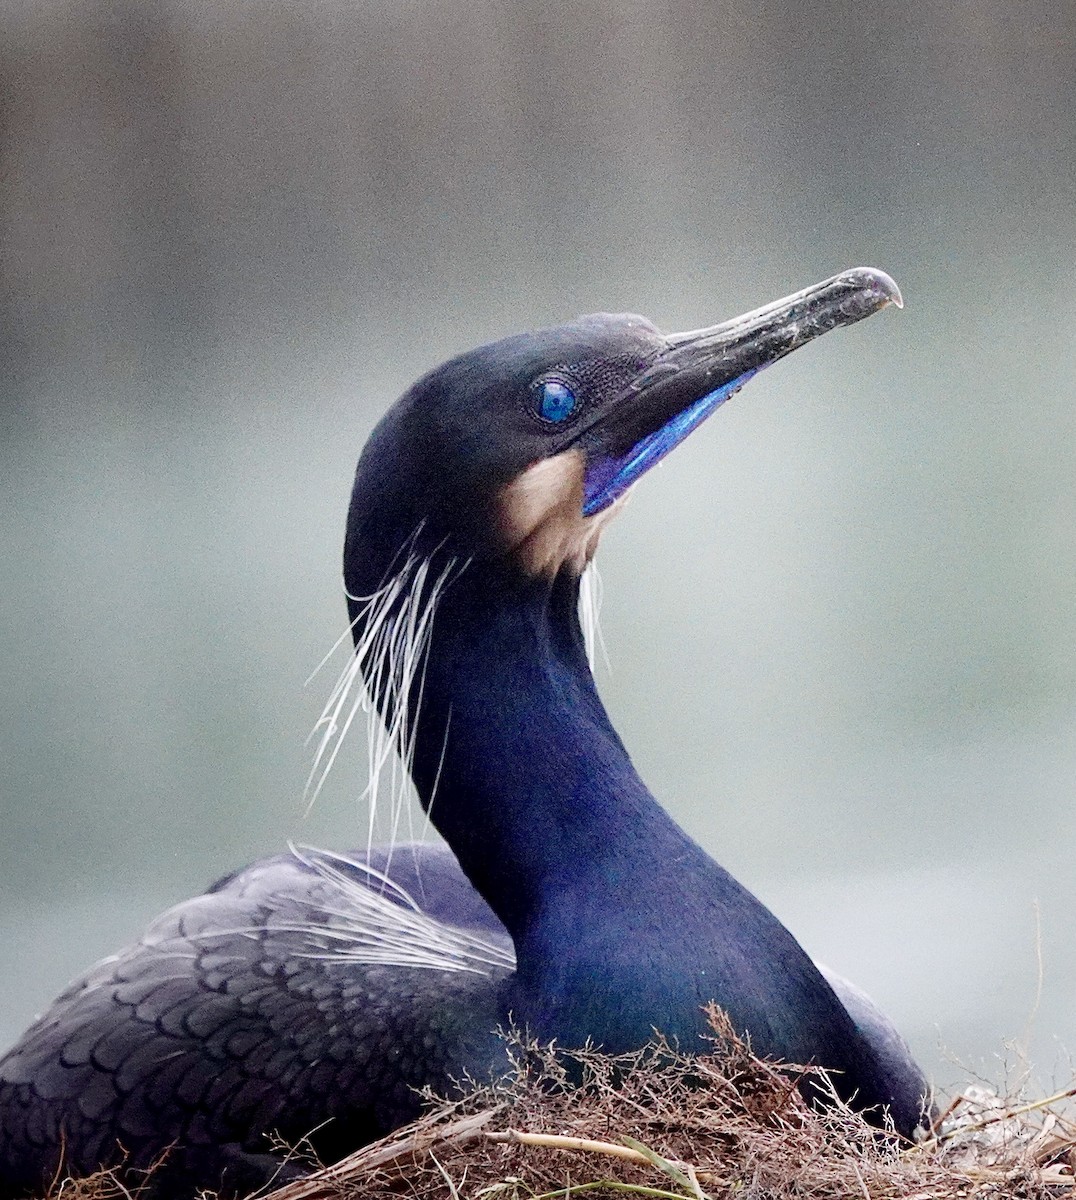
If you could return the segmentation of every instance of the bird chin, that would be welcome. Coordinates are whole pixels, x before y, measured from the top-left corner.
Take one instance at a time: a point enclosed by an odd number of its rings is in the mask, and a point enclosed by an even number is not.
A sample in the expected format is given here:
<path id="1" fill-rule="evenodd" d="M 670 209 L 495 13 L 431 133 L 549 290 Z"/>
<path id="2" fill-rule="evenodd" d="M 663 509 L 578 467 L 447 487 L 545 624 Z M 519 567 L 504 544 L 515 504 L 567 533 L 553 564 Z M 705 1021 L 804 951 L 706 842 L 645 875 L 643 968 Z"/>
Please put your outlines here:
<path id="1" fill-rule="evenodd" d="M 627 501 L 627 491 L 595 515 L 584 515 L 586 461 L 582 450 L 573 448 L 531 465 L 502 489 L 498 499 L 499 529 L 508 552 L 527 576 L 553 579 L 564 570 L 580 576 L 593 557 L 605 527 Z"/>

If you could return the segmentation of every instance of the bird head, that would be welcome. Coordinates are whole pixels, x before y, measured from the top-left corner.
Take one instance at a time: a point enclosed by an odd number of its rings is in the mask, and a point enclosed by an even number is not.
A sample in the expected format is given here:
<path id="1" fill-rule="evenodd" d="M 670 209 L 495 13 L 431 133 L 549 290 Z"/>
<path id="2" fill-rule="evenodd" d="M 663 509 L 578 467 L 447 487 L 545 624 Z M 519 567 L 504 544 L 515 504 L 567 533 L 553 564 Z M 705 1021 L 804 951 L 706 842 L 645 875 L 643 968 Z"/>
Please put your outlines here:
<path id="1" fill-rule="evenodd" d="M 370 438 L 358 465 L 349 521 L 344 573 L 351 595 L 366 594 L 390 573 L 404 546 L 420 541 L 422 554 L 442 547 L 458 561 L 492 561 L 523 579 L 553 579 L 565 572 L 579 576 L 593 555 L 602 530 L 637 480 L 760 370 L 831 329 L 853 323 L 902 298 L 894 282 L 880 271 L 860 267 L 719 325 L 666 335 L 645 318 L 631 314 L 585 316 L 560 326 L 511 336 L 458 356 L 423 377 L 389 410 Z"/>

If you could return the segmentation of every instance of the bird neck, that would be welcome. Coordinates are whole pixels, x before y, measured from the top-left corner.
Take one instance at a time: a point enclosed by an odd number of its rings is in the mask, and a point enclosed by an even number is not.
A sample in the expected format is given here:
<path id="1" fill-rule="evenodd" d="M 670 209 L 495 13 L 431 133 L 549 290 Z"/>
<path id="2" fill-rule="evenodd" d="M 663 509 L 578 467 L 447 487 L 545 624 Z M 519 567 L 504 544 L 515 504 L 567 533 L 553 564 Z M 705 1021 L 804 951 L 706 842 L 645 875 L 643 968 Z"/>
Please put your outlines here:
<path id="1" fill-rule="evenodd" d="M 414 740 L 410 767 L 422 803 L 477 888 L 521 946 L 555 898 L 585 885 L 594 908 L 601 909 L 602 895 L 622 888 L 631 863 L 649 863 L 659 846 L 677 855 L 693 844 L 658 805 L 640 779 L 599 698 L 589 665 L 578 614 L 578 578 L 565 572 L 550 580 L 524 578 L 508 565 L 472 563 L 446 586 L 437 603 L 425 666 L 409 693 L 408 725 Z"/>
<path id="2" fill-rule="evenodd" d="M 704 1030 L 701 1007 L 716 996 L 740 1030 L 748 1029 L 759 1052 L 797 1062 L 822 1061 L 843 1070 L 861 1050 L 847 1015 L 795 940 L 760 903 L 705 853 L 661 808 L 639 778 L 597 695 L 578 618 L 578 581 L 567 574 L 550 581 L 521 580 L 503 568 L 473 562 L 444 586 L 434 612 L 428 657 L 406 692 L 407 724 L 414 740 L 409 766 L 422 803 L 459 860 L 462 869 L 512 936 L 518 965 L 506 1003 L 512 1017 L 541 1037 L 579 1045 L 598 1031 L 607 1050 L 627 1050 L 646 1041 L 655 1027 L 690 1046 Z M 392 724 L 391 702 L 374 686 L 374 697 Z"/>

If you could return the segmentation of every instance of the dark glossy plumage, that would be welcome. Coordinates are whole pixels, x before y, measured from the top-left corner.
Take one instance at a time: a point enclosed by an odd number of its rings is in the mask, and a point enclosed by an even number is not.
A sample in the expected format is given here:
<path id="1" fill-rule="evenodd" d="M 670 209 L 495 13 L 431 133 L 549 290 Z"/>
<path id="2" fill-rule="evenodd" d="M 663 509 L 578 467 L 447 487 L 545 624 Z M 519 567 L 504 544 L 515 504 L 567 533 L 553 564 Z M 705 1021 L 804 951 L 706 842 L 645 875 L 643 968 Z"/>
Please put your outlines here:
<path id="1" fill-rule="evenodd" d="M 497 993 L 509 970 L 490 968 L 490 974 L 372 966 L 360 970 L 340 956 L 332 931 L 348 925 L 334 917 L 349 901 L 339 885 L 295 859 L 282 858 L 251 866 L 213 891 L 174 908 L 153 923 L 138 944 L 99 964 L 64 994 L 4 1060 L 0 1099 L 0 1135 L 7 1193 L 40 1186 L 42 1162 L 51 1160 L 65 1124 L 68 1170 L 80 1174 L 116 1157 L 112 1142 L 119 1140 L 135 1166 L 149 1166 L 171 1142 L 178 1145 L 156 1179 L 162 1190 L 179 1193 L 224 1176 L 233 1191 L 257 1187 L 285 1168 L 264 1134 L 271 1129 L 293 1146 L 307 1139 L 320 1157 L 331 1159 L 411 1118 L 419 1107 L 413 1089 L 430 1084 L 449 1091 L 463 1063 L 488 1064 L 500 1015 Z"/>
<path id="2" fill-rule="evenodd" d="M 609 721 L 590 675 L 578 613 L 579 578 L 608 519 L 631 484 L 759 369 L 827 329 L 853 322 L 900 296 L 885 276 L 861 270 L 712 330 L 666 338 L 642 318 L 600 316 L 495 343 L 446 364 L 415 385 L 387 414 L 360 458 L 348 524 L 344 569 L 358 654 L 328 720 L 330 742 L 349 694 L 363 682 L 405 755 L 420 798 L 452 849 L 404 847 L 341 859 L 319 852 L 258 862 L 159 918 L 138 944 L 101 963 L 67 991 L 0 1062 L 0 1197 L 37 1191 L 63 1166 L 76 1174 L 121 1161 L 142 1169 L 169 1151 L 152 1181 L 160 1196 L 180 1196 L 202 1186 L 236 1194 L 306 1169 L 281 1146 L 305 1145 L 329 1161 L 415 1115 L 417 1086 L 447 1091 L 465 1074 L 481 1077 L 504 1068 L 496 1027 L 514 1020 L 541 1038 L 625 1050 L 645 1042 L 655 1026 L 690 1047 L 704 1031 L 702 1005 L 716 999 L 763 1054 L 833 1067 L 841 1094 L 909 1135 L 923 1114 L 925 1083 L 892 1026 L 849 984 L 819 971 L 784 927 L 683 832 L 649 794 Z"/>

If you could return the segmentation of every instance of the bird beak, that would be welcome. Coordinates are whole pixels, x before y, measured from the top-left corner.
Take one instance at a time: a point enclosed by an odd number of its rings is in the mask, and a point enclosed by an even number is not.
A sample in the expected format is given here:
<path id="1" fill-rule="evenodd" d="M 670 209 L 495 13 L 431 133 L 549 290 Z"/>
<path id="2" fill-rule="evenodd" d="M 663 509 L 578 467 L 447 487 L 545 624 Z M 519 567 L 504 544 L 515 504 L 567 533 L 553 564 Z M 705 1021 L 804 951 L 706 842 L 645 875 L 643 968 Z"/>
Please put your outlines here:
<path id="1" fill-rule="evenodd" d="M 665 336 L 665 345 L 649 358 L 626 392 L 598 411 L 578 434 L 577 443 L 585 452 L 584 515 L 593 515 L 605 509 L 760 370 L 834 328 L 854 324 L 891 303 L 903 308 L 900 290 L 889 275 L 871 268 L 855 268 L 739 317 L 708 328 Z"/>

